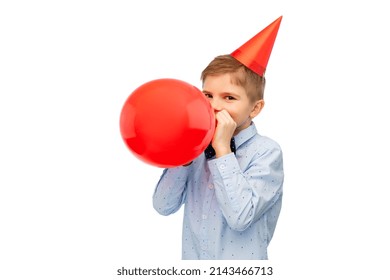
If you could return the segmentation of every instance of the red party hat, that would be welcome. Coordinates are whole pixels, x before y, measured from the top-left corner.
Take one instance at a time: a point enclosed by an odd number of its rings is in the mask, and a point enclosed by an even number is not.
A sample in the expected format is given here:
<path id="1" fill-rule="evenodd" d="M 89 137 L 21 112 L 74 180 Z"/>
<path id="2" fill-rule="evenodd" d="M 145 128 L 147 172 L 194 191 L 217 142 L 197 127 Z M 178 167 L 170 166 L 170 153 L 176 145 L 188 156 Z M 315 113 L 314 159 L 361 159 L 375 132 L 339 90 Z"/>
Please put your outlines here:
<path id="1" fill-rule="evenodd" d="M 273 22 L 232 53 L 231 52 L 231 57 L 232 56 L 254 72 L 261 76 L 264 76 L 268 61 L 277 35 L 282 18 L 281 16 Z"/>

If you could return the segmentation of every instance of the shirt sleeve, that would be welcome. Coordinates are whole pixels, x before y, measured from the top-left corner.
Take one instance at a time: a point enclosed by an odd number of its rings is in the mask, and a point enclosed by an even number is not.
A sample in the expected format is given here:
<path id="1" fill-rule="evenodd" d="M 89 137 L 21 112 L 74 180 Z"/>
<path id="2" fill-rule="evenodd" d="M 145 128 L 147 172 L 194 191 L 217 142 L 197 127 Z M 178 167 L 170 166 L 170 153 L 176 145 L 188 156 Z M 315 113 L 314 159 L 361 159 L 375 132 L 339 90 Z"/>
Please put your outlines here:
<path id="1" fill-rule="evenodd" d="M 232 229 L 239 231 L 243 231 L 253 223 L 262 217 L 276 202 L 282 198 L 282 187 L 284 178 L 282 156 L 282 150 L 278 147 L 273 147 L 260 153 L 255 153 L 251 161 L 244 171 L 241 169 L 235 155 L 231 153 L 215 160 L 209 161 L 209 166 L 214 182 L 217 199 L 222 212 L 227 222 Z"/>
<path id="2" fill-rule="evenodd" d="M 186 195 L 186 188 L 188 175 L 188 171 L 189 167 L 184 167 L 182 166 L 173 168 L 165 169 L 155 189 L 153 196 L 153 206 L 156 211 L 162 215 L 169 215 L 178 211 L 184 202 Z"/>

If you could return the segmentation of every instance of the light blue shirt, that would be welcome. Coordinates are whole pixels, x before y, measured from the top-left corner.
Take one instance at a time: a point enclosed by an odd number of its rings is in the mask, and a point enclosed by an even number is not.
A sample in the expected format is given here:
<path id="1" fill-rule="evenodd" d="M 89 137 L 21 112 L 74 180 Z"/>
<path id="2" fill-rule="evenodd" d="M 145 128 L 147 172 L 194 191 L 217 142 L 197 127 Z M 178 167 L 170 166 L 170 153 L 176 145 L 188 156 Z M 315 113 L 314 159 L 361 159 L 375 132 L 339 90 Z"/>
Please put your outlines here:
<path id="1" fill-rule="evenodd" d="M 283 169 L 282 151 L 277 143 L 269 138 L 258 135 L 254 122 L 250 126 L 235 136 L 236 154 L 231 153 L 222 157 L 206 160 L 204 154 L 200 155 L 191 165 L 165 169 L 157 185 L 153 198 L 154 207 L 161 215 L 169 215 L 179 210 L 182 204 L 185 204 L 183 224 L 182 247 L 182 259 L 247 259 L 268 259 L 267 250 L 275 229 L 281 208 L 284 176 Z"/>

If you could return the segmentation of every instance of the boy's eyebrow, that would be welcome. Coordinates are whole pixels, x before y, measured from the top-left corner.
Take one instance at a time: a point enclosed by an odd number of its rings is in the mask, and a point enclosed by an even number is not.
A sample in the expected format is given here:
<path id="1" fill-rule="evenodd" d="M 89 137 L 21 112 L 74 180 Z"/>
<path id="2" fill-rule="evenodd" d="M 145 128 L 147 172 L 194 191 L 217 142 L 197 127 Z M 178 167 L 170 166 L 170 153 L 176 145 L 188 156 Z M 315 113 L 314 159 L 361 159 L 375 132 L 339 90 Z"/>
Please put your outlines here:
<path id="1" fill-rule="evenodd" d="M 230 95 L 234 96 L 238 96 L 240 95 L 232 92 L 223 92 L 219 94 Z M 203 93 L 212 94 L 213 94 L 213 93 L 206 90 L 202 90 Z"/>
<path id="2" fill-rule="evenodd" d="M 223 92 L 222 94 L 230 95 L 238 97 L 239 95 L 240 97 L 240 95 L 233 92 Z"/>

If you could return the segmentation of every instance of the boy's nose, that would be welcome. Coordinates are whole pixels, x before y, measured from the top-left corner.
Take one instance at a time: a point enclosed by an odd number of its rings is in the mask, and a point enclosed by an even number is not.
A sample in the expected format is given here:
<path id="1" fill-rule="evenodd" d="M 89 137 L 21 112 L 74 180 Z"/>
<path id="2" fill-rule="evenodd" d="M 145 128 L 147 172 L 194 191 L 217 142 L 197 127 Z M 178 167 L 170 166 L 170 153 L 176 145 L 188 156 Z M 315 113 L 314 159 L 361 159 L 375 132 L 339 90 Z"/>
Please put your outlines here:
<path id="1" fill-rule="evenodd" d="M 221 111 L 223 109 L 220 103 L 220 102 L 217 101 L 213 99 L 212 101 L 211 99 L 211 105 L 215 112 L 216 111 Z"/>

